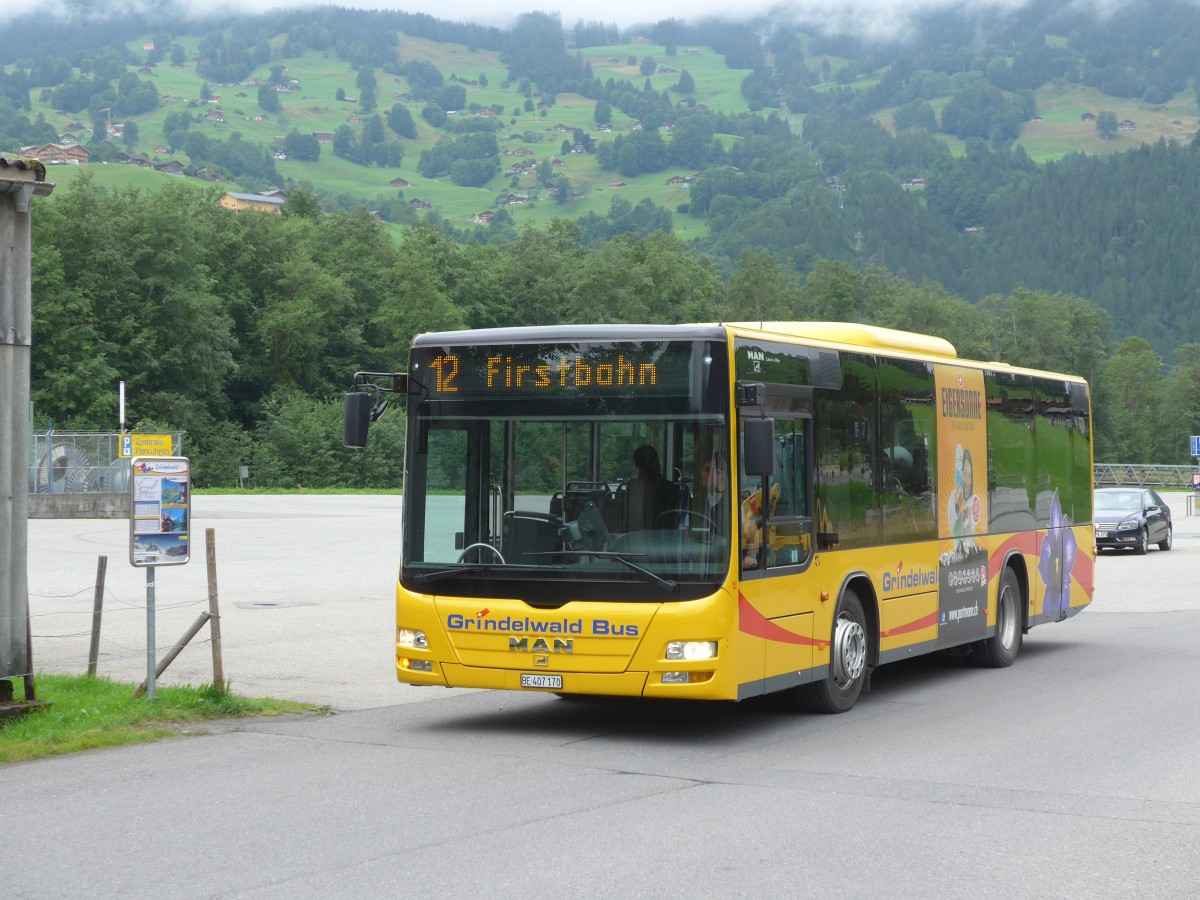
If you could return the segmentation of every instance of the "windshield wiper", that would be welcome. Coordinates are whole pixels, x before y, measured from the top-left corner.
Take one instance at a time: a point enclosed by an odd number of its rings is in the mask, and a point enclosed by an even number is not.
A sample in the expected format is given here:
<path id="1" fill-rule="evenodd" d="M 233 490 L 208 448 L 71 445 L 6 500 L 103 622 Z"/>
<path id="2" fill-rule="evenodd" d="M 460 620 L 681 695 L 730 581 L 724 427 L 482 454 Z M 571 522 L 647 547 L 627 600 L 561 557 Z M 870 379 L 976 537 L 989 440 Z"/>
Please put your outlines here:
<path id="1" fill-rule="evenodd" d="M 588 557 L 614 560 L 671 594 L 677 593 L 679 589 L 679 583 L 673 580 L 664 578 L 636 564 L 621 553 L 609 551 L 575 550 L 563 550 L 545 553 L 529 554 L 527 555 L 549 555 L 561 557 Z"/>
<path id="2" fill-rule="evenodd" d="M 423 585 L 461 575 L 475 574 L 499 567 L 498 563 L 490 563 L 486 564 L 476 564 L 449 569 L 445 569 L 427 573 L 410 574 L 409 578 L 413 583 Z"/>

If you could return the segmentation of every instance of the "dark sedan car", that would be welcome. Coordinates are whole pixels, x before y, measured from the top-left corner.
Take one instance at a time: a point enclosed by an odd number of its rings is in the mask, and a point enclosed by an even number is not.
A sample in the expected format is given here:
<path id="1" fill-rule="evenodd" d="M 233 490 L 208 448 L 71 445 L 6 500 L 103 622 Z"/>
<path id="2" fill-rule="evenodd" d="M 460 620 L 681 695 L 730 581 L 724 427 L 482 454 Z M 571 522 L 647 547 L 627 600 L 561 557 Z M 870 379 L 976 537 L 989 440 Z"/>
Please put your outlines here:
<path id="1" fill-rule="evenodd" d="M 1150 543 L 1156 543 L 1161 550 L 1170 550 L 1174 541 L 1170 507 L 1154 490 L 1131 487 L 1127 488 L 1105 488 L 1096 490 L 1094 516 L 1096 545 L 1098 549 L 1132 549 L 1138 554 L 1145 554 Z"/>

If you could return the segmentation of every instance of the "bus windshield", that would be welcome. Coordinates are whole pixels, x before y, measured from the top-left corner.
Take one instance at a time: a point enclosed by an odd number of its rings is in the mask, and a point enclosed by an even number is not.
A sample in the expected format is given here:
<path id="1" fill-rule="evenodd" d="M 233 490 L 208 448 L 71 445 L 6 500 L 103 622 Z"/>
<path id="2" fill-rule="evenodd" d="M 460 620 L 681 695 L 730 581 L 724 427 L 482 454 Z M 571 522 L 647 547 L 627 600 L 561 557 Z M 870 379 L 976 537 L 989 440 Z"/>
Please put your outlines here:
<path id="1" fill-rule="evenodd" d="M 415 347 L 410 365 L 415 387 L 410 392 L 402 583 L 419 592 L 465 596 L 501 594 L 549 604 L 590 595 L 657 601 L 694 595 L 724 578 L 730 563 L 730 493 L 727 364 L 724 346 L 706 341 L 641 341 L 505 346 Z M 614 594 L 613 581 L 626 585 Z"/>

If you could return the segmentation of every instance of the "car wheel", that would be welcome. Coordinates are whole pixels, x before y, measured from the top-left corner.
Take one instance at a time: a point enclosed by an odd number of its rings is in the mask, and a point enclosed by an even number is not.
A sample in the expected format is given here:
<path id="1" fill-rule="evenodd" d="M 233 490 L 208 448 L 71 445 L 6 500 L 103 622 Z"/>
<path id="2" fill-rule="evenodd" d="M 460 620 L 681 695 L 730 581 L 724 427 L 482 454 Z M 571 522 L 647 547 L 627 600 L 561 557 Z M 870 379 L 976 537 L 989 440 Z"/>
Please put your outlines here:
<path id="1" fill-rule="evenodd" d="M 861 693 L 866 680 L 870 643 L 866 628 L 867 622 L 861 602 L 851 589 L 843 594 L 833 626 L 829 674 L 820 681 L 800 687 L 796 698 L 802 707 L 824 713 L 842 713 L 852 708 Z"/>
<path id="2" fill-rule="evenodd" d="M 1135 553 L 1138 555 L 1143 555 L 1147 554 L 1149 541 L 1148 538 L 1148 532 L 1145 526 L 1143 526 L 1139 533 L 1137 543 L 1135 546 Z"/>
<path id="3" fill-rule="evenodd" d="M 1023 635 L 1023 617 L 1024 601 L 1018 580 L 1011 568 L 1006 567 L 1000 580 L 996 602 L 996 630 L 992 636 L 970 645 L 970 662 L 981 667 L 1000 668 L 1012 665 L 1020 651 Z"/>
<path id="4" fill-rule="evenodd" d="M 1172 549 L 1173 543 L 1173 525 L 1168 521 L 1164 539 L 1158 543 L 1159 549 L 1165 551 Z"/>

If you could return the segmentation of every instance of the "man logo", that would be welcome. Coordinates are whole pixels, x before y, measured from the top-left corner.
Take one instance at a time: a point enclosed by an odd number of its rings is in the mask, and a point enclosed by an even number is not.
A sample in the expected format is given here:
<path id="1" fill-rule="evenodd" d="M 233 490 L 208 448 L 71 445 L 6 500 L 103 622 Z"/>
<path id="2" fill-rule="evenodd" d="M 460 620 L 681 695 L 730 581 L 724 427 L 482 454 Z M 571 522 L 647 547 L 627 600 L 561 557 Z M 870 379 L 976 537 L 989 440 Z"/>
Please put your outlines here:
<path id="1" fill-rule="evenodd" d="M 548 667 L 549 663 L 549 657 L 544 655 L 534 656 L 533 663 L 534 667 Z"/>
<path id="2" fill-rule="evenodd" d="M 544 638 L 536 638 L 531 642 L 529 637 L 509 637 L 509 651 L 514 652 L 554 653 L 573 654 L 573 640 L 554 638 L 552 644 Z"/>

